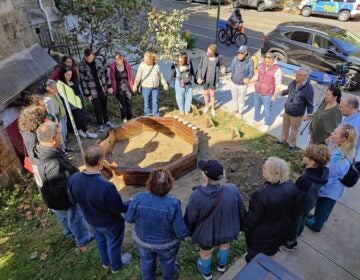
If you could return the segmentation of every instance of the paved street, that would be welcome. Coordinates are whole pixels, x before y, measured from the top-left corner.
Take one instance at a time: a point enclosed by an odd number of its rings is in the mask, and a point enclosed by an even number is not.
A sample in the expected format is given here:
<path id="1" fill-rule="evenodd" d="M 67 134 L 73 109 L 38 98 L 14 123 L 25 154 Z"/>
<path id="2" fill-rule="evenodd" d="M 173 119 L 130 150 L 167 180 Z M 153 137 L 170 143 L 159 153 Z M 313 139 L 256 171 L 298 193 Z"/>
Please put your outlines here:
<path id="1" fill-rule="evenodd" d="M 248 39 L 247 45 L 251 54 L 256 52 L 263 46 L 263 37 L 275 28 L 280 22 L 293 21 L 319 22 L 342 27 L 351 31 L 360 36 L 360 18 L 346 22 L 341 22 L 334 18 L 312 17 L 306 17 L 285 13 L 281 11 L 268 11 L 260 13 L 253 9 L 245 9 L 241 9 L 244 21 L 245 29 Z M 205 50 L 209 44 L 215 42 L 217 7 L 216 5 L 209 6 L 205 4 L 193 3 L 187 3 L 186 1 L 164 0 L 153 0 L 153 4 L 160 9 L 186 9 L 189 13 L 189 20 L 184 23 L 184 30 L 188 30 L 197 37 L 197 42 L 196 47 Z M 218 43 L 218 52 L 225 57 L 225 63 L 229 63 L 229 59 L 235 55 L 237 48 L 235 45 L 227 46 L 224 44 Z M 229 16 L 233 9 L 231 5 L 226 6 L 222 5 L 221 8 L 220 18 L 226 20 Z M 360 89 L 353 94 L 360 96 Z"/>

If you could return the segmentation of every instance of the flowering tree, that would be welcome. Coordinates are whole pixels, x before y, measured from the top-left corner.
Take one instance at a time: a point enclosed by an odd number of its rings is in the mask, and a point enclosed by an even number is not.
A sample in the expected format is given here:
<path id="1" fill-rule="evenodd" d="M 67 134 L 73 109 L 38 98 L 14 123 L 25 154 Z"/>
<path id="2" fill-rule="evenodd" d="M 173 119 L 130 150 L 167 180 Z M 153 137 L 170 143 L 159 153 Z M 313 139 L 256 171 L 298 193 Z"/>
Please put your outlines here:
<path id="1" fill-rule="evenodd" d="M 177 10 L 167 11 L 159 11 L 154 8 L 151 9 L 151 0 L 56 0 L 57 6 L 63 14 L 73 18 L 75 23 L 70 29 L 70 37 L 75 41 L 83 42 L 95 49 L 102 49 L 109 53 L 116 49 L 130 56 L 132 61 L 139 61 L 146 50 L 151 50 L 159 54 L 161 59 L 172 60 L 175 54 L 186 48 L 187 43 L 180 33 L 182 27 L 184 22 L 188 17 L 184 11 Z"/>
<path id="2" fill-rule="evenodd" d="M 154 8 L 148 14 L 148 32 L 153 36 L 149 36 L 152 40 L 152 48 L 159 54 L 161 59 L 168 60 L 173 60 L 176 54 L 178 54 L 182 50 L 186 49 L 187 43 L 183 36 L 181 36 L 181 30 L 183 26 L 184 21 L 188 19 L 188 16 L 184 10 L 159 11 Z"/>

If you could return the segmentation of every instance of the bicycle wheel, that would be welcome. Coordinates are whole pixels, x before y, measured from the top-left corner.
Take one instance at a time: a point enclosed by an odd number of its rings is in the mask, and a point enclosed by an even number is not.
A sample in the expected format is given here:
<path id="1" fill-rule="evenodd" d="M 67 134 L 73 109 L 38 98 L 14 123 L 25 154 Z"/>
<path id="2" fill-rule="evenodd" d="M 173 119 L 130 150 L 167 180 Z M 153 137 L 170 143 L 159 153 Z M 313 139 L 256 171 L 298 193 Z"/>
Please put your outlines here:
<path id="1" fill-rule="evenodd" d="M 218 33 L 218 38 L 221 43 L 226 43 L 227 39 L 227 34 L 225 30 L 224 29 L 220 29 Z"/>
<path id="2" fill-rule="evenodd" d="M 237 32 L 234 37 L 234 42 L 236 46 L 240 47 L 242 45 L 246 45 L 247 41 L 247 36 L 245 34 Z"/>

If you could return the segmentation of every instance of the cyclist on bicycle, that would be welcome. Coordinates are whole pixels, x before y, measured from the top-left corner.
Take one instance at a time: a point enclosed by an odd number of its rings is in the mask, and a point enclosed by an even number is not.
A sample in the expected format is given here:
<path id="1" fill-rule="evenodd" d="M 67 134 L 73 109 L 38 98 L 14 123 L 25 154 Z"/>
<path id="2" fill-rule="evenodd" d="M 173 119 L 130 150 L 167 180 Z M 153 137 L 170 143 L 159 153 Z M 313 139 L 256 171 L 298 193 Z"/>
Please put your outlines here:
<path id="1" fill-rule="evenodd" d="M 238 8 L 234 10 L 226 22 L 226 23 L 227 43 L 225 44 L 230 45 L 231 43 L 231 39 L 232 35 L 236 30 L 242 33 L 244 33 L 243 21 L 241 13 L 239 8 Z"/>

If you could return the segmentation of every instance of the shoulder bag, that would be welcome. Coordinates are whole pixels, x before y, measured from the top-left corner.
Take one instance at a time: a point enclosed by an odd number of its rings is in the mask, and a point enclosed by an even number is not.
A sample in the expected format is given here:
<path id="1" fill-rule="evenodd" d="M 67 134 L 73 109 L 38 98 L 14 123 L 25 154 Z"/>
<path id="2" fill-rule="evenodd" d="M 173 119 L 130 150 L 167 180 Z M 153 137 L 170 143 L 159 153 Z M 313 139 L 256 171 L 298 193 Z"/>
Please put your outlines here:
<path id="1" fill-rule="evenodd" d="M 155 65 L 155 63 L 151 68 L 149 72 L 141 81 L 138 88 L 139 93 L 142 93 L 142 84 L 145 79 L 148 78 L 148 77 L 151 73 Z"/>

